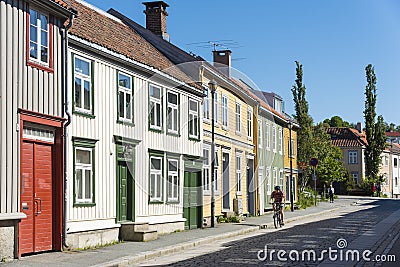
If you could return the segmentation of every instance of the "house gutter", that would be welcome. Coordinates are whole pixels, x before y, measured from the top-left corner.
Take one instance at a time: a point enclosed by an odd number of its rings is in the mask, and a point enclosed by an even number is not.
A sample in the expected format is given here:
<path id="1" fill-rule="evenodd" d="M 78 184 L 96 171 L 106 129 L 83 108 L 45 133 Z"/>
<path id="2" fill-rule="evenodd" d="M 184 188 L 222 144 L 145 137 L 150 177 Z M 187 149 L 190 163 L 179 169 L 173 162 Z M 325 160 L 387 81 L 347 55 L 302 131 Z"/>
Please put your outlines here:
<path id="1" fill-rule="evenodd" d="M 62 248 L 68 248 L 66 241 L 67 227 L 66 229 L 67 207 L 67 191 L 68 169 L 68 135 L 68 131 L 67 127 L 71 124 L 71 115 L 69 111 L 68 88 L 68 34 L 68 30 L 72 27 L 74 18 L 77 12 L 74 13 L 70 14 L 69 18 L 69 22 L 66 26 L 63 32 L 63 38 L 64 42 L 62 44 L 63 51 L 62 56 L 62 73 L 63 95 L 63 116 L 65 115 L 67 116 L 67 120 L 64 125 L 64 173 L 63 198 L 62 233 Z"/>

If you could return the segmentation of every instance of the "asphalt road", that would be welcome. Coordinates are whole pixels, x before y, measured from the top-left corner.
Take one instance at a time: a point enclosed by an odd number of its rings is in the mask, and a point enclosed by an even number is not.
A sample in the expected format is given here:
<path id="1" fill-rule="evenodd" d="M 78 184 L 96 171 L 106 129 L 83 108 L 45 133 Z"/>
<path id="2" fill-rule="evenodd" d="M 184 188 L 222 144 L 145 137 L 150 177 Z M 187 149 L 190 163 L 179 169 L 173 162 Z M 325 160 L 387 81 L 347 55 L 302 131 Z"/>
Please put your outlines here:
<path id="1" fill-rule="evenodd" d="M 400 201 L 387 199 L 371 200 L 360 200 L 357 204 L 341 208 L 334 212 L 315 218 L 306 218 L 286 225 L 279 230 L 271 229 L 245 236 L 238 237 L 201 246 L 176 254 L 157 258 L 153 260 L 134 265 L 137 266 L 319 266 L 400 266 L 400 250 L 397 245 L 400 244 L 399 232 L 400 228 Z M 387 262 L 377 261 L 383 259 L 393 262 Z"/>

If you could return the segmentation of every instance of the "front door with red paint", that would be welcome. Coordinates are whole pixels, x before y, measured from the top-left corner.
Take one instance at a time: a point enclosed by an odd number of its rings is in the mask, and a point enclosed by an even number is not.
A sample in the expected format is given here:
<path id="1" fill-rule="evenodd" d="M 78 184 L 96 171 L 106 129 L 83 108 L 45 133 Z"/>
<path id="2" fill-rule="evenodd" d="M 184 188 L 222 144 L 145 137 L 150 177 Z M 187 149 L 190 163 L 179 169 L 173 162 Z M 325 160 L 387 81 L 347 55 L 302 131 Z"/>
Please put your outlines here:
<path id="1" fill-rule="evenodd" d="M 20 235 L 19 249 L 21 254 L 51 250 L 53 245 L 53 166 L 53 145 L 42 142 L 24 141 L 23 140 L 21 150 L 21 209 L 28 217 L 21 220 L 19 231 Z"/>

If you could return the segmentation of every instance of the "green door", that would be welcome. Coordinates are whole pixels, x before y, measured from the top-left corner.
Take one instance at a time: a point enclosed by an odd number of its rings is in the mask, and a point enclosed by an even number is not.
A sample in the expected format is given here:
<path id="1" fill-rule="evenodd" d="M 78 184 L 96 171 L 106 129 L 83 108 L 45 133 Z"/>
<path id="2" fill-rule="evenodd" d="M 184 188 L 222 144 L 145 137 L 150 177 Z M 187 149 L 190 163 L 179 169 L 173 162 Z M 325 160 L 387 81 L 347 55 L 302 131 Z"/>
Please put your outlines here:
<path id="1" fill-rule="evenodd" d="M 186 218 L 185 229 L 193 229 L 201 227 L 202 221 L 202 197 L 200 173 L 198 172 L 189 172 L 185 171 L 184 178 L 184 196 L 183 200 L 184 208 L 184 218 Z"/>
<path id="2" fill-rule="evenodd" d="M 131 173 L 132 168 L 129 167 L 131 166 L 124 161 L 118 161 L 117 166 L 117 191 L 118 195 L 117 204 L 117 220 L 121 222 L 126 221 L 132 221 L 134 218 L 134 188 L 133 177 Z"/>

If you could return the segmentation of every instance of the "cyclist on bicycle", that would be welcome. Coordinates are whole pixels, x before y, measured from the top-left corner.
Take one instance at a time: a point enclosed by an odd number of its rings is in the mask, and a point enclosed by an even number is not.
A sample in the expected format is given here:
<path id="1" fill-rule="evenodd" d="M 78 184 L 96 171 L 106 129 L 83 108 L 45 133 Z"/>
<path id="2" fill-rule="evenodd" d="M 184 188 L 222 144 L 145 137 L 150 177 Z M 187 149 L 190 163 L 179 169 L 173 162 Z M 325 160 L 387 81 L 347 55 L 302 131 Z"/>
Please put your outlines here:
<path id="1" fill-rule="evenodd" d="M 278 204 L 279 205 L 285 204 L 284 203 L 284 193 L 281 191 L 279 186 L 275 186 L 274 190 L 271 195 L 271 203 L 273 200 L 273 203 L 272 205 L 274 212 Z M 284 225 L 284 224 L 283 217 L 284 219 L 283 212 L 283 206 L 280 210 L 282 221 L 282 225 Z"/>

